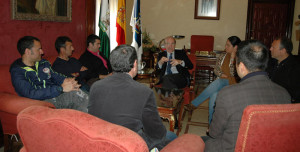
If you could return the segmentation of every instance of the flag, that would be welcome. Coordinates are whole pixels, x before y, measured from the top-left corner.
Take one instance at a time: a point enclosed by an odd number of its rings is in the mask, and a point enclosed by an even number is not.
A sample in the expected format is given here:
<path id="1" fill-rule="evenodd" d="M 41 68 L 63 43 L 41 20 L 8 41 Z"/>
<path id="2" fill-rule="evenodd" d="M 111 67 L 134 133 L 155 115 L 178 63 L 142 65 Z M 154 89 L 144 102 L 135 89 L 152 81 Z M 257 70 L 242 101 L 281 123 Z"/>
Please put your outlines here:
<path id="1" fill-rule="evenodd" d="M 130 26 L 132 26 L 133 36 L 133 40 L 131 46 L 135 47 L 137 52 L 138 58 L 138 63 L 142 62 L 141 61 L 142 49 L 142 33 L 141 26 L 140 5 L 140 0 L 134 0 L 134 4 L 132 12 Z"/>
<path id="2" fill-rule="evenodd" d="M 110 52 L 110 42 L 109 35 L 110 29 L 109 31 L 110 21 L 110 17 L 109 4 L 108 0 L 101 0 L 100 12 L 99 19 L 99 26 L 100 30 L 99 32 L 99 36 L 101 40 L 101 42 L 100 51 L 108 58 L 109 58 Z"/>
<path id="3" fill-rule="evenodd" d="M 126 11 L 125 10 L 125 0 L 118 0 L 117 21 L 116 19 L 117 35 L 116 40 L 118 44 L 118 45 L 125 44 L 126 42 L 126 23 L 125 18 L 126 20 L 125 15 Z"/>

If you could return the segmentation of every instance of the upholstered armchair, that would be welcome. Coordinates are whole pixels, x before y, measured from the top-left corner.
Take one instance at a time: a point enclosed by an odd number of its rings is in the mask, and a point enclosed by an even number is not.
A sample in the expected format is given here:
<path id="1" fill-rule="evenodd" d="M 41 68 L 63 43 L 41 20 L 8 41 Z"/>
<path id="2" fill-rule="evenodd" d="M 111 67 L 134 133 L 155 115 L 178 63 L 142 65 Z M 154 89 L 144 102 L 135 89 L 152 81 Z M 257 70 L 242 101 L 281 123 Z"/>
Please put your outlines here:
<path id="1" fill-rule="evenodd" d="M 70 151 L 75 152 L 85 152 L 83 151 L 92 152 L 100 151 L 103 152 L 147 152 L 148 148 L 143 139 L 136 133 L 124 127 L 114 124 L 108 122 L 93 116 L 89 114 L 74 110 L 68 109 L 54 109 L 38 106 L 32 106 L 19 113 L 17 121 L 18 130 L 24 146 L 21 150 L 21 152 L 39 152 L 43 151 L 64 152 Z M 186 134 L 174 140 L 162 150 L 162 152 L 167 151 L 203 151 L 204 147 L 204 144 L 200 136 Z"/>
<path id="2" fill-rule="evenodd" d="M 191 38 L 191 54 L 195 54 L 196 51 L 206 51 L 210 52 L 214 50 L 214 36 L 198 35 L 192 35 Z"/>
<path id="3" fill-rule="evenodd" d="M 278 151 L 295 152 L 300 150 L 300 120 L 299 122 L 300 114 L 300 104 L 275 104 L 273 105 L 251 105 L 245 108 L 240 125 L 238 136 L 235 149 L 236 152 L 254 152 L 258 151 L 273 152 Z"/>

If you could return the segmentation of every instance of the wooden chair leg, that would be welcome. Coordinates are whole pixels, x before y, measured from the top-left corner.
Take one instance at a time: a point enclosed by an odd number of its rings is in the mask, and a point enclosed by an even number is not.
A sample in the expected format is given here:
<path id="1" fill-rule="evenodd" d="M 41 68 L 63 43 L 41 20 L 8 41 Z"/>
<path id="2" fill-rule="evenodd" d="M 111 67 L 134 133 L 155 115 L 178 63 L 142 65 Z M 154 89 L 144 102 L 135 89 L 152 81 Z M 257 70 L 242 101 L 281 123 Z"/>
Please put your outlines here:
<path id="1" fill-rule="evenodd" d="M 8 152 L 19 151 L 22 147 L 23 145 L 18 134 L 14 135 L 4 134 L 4 152 Z"/>

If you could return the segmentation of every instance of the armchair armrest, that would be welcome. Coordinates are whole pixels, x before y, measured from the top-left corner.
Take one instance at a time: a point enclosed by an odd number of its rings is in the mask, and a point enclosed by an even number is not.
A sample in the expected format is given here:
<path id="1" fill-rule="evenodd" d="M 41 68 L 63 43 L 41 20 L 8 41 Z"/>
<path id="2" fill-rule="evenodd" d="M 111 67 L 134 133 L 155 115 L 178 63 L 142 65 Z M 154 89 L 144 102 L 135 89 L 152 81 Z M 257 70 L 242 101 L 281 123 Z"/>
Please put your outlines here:
<path id="1" fill-rule="evenodd" d="M 16 114 L 16 115 L 21 111 L 26 108 L 30 106 L 37 105 L 50 107 L 55 108 L 54 105 L 48 102 L 37 100 L 30 99 L 28 98 L 22 97 L 15 95 L 7 93 L 0 93 L 0 111 L 3 111 L 12 114 Z"/>
<path id="2" fill-rule="evenodd" d="M 171 142 L 165 147 L 160 151 L 163 152 L 171 152 L 169 151 L 176 152 L 203 152 L 205 147 L 205 145 L 201 137 L 197 135 L 189 134 L 185 134 L 181 136 L 180 136 Z"/>

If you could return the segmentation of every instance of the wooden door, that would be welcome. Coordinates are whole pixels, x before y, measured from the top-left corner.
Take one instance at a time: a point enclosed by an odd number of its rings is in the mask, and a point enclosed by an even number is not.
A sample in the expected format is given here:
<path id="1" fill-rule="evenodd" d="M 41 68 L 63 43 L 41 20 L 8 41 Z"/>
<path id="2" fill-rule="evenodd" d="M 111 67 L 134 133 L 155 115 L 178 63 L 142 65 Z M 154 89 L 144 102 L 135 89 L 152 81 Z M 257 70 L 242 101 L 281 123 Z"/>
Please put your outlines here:
<path id="1" fill-rule="evenodd" d="M 86 37 L 91 34 L 94 34 L 95 32 L 95 14 L 96 10 L 95 6 L 96 4 L 96 0 L 86 0 Z"/>
<path id="2" fill-rule="evenodd" d="M 273 40 L 277 37 L 285 36 L 291 39 L 292 31 L 293 18 L 294 12 L 294 8 L 295 0 L 249 0 L 248 7 L 247 28 L 246 35 L 246 39 L 256 39 L 261 41 L 268 47 L 270 47 Z"/>

